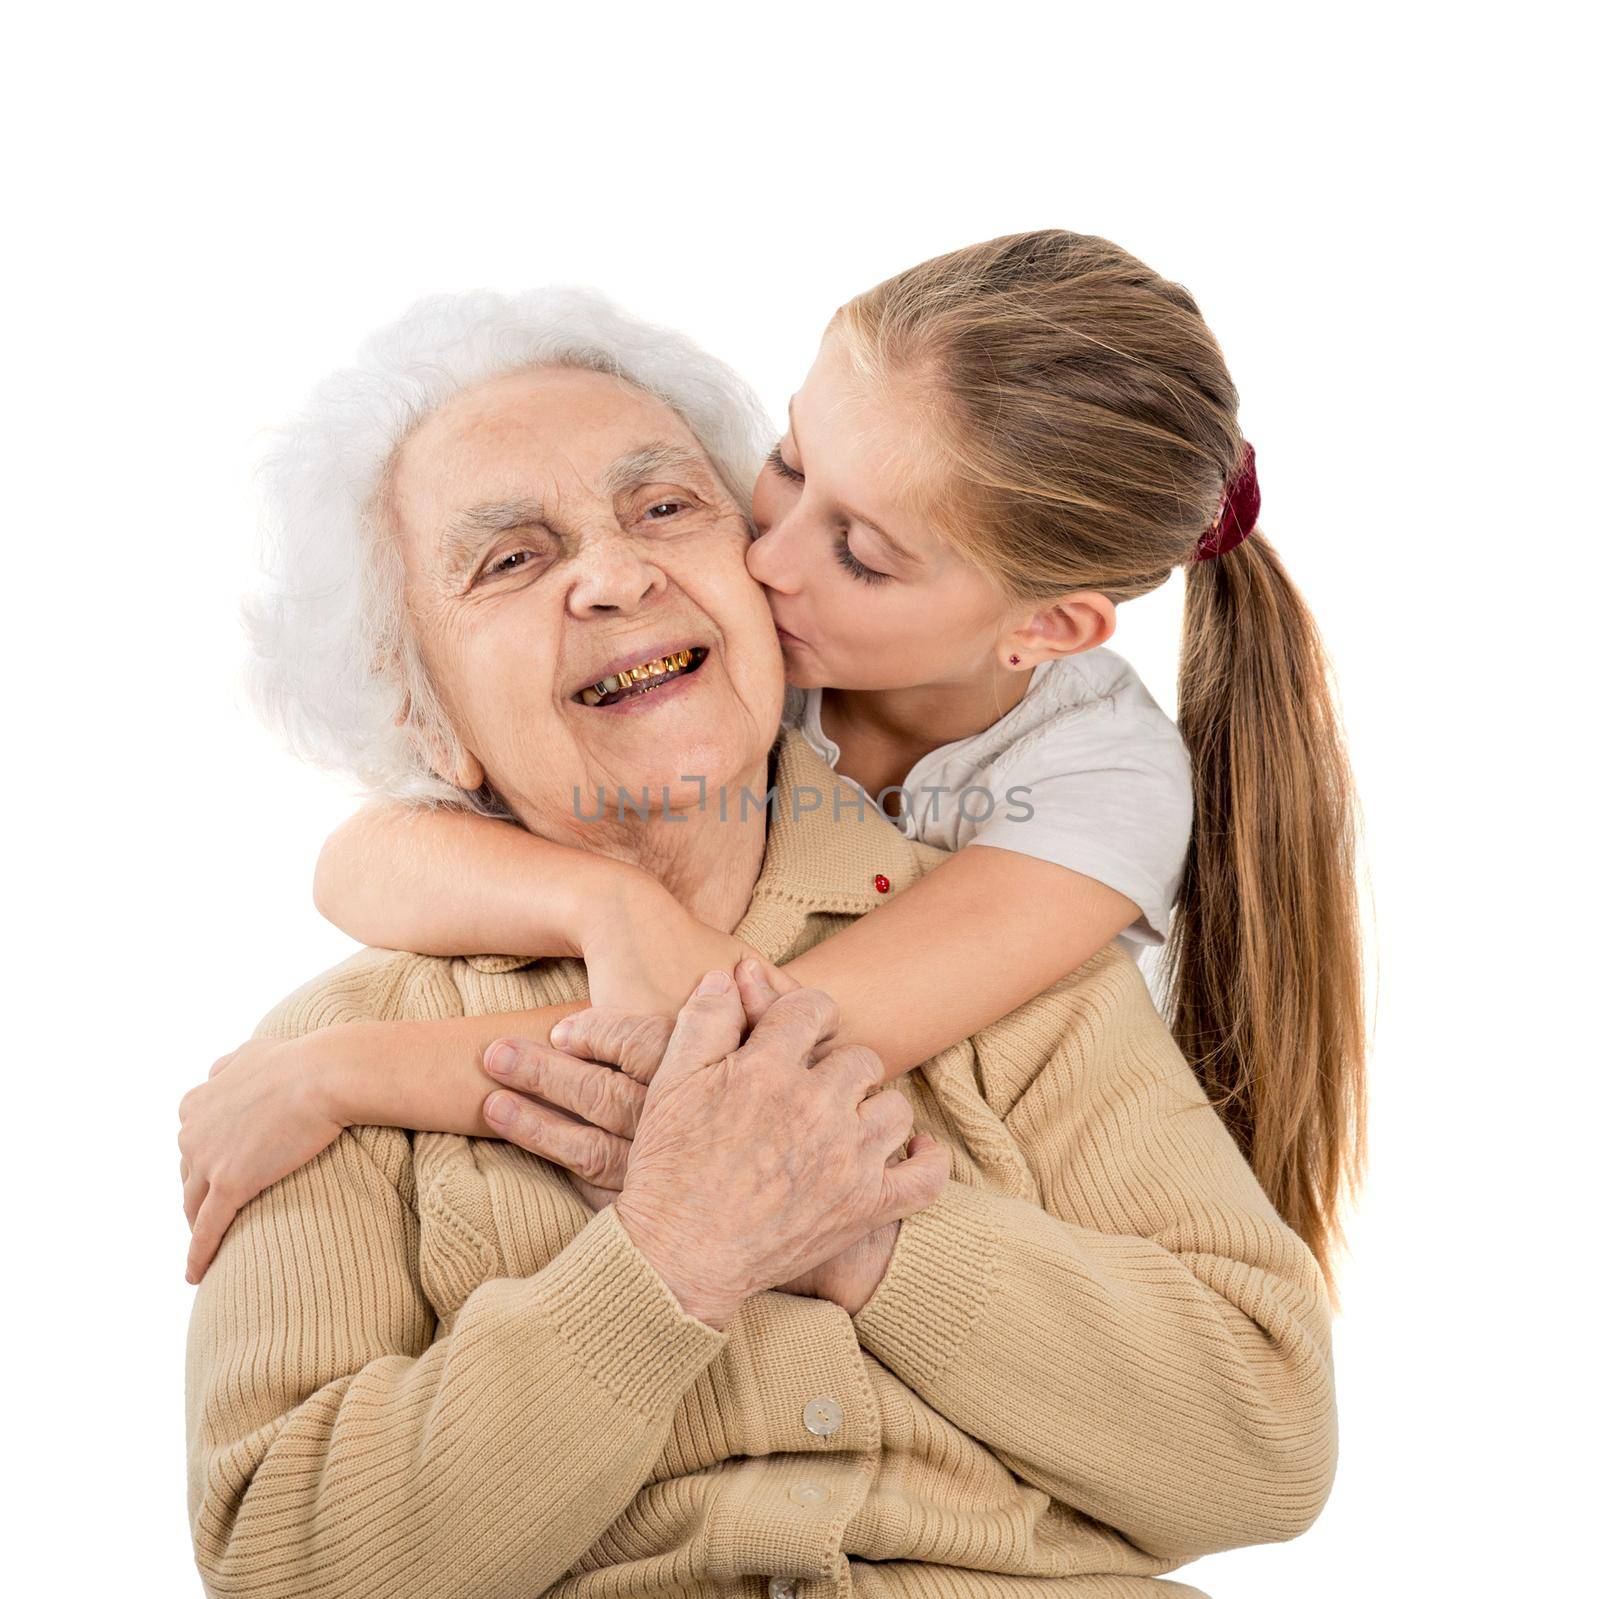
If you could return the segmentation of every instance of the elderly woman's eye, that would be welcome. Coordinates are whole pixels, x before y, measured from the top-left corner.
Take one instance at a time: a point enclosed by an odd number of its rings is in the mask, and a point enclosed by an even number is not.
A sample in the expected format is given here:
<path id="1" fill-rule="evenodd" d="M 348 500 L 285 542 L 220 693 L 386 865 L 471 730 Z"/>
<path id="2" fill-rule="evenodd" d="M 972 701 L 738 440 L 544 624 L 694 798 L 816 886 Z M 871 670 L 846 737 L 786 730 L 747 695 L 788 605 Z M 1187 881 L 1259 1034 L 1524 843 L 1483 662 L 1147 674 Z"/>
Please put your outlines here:
<path id="1" fill-rule="evenodd" d="M 653 503 L 646 508 L 646 515 L 657 521 L 665 518 L 656 516 L 656 512 L 665 512 L 669 514 L 686 509 L 686 504 L 683 500 L 670 499 Z"/>
<path id="2" fill-rule="evenodd" d="M 532 552 L 525 549 L 519 549 L 508 553 L 491 561 L 485 569 L 486 575 L 493 575 L 518 569 L 532 559 Z"/>

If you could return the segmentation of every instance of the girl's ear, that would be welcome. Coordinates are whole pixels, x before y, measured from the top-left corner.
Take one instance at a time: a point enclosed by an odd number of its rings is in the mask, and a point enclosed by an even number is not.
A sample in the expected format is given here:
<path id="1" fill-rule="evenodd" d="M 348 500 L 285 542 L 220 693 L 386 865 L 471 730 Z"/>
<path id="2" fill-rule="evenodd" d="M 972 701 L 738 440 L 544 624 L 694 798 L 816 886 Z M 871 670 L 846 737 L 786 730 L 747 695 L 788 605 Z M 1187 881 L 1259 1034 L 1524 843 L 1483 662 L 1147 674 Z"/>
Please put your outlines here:
<path id="1" fill-rule="evenodd" d="M 1022 669 L 1097 647 L 1107 642 L 1115 632 L 1116 610 L 1114 603 L 1098 591 L 1076 591 L 1035 609 L 1021 624 L 1003 633 L 996 644 L 997 659 L 1008 669 Z"/>

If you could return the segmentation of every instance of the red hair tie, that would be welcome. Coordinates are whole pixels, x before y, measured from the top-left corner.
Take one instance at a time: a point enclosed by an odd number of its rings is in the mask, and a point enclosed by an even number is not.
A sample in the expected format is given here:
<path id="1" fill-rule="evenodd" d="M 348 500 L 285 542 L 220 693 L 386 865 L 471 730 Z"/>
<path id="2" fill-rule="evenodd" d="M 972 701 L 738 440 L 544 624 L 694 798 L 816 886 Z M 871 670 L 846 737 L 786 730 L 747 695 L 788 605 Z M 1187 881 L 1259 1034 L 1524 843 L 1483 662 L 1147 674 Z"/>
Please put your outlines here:
<path id="1" fill-rule="evenodd" d="M 1217 515 L 1198 543 L 1192 560 L 1196 562 L 1212 559 L 1225 554 L 1244 541 L 1254 529 L 1260 508 L 1260 495 L 1255 468 L 1254 446 L 1246 442 L 1240 462 L 1224 494 Z"/>

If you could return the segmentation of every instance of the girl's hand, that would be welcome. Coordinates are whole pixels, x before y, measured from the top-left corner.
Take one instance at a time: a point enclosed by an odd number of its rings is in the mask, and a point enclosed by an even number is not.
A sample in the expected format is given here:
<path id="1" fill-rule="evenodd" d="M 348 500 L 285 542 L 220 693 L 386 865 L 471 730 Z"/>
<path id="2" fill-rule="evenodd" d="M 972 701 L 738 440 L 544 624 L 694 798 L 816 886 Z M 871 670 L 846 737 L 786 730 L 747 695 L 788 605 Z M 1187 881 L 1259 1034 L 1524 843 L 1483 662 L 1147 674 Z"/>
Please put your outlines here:
<path id="1" fill-rule="evenodd" d="M 337 1138 L 344 1128 L 321 1089 L 321 1080 L 300 1050 L 301 1040 L 252 1040 L 212 1064 L 207 1081 L 186 1092 L 179 1104 L 181 1167 L 185 1213 L 192 1230 L 185 1278 L 198 1284 L 238 1210 L 273 1183 L 306 1164 Z"/>
<path id="2" fill-rule="evenodd" d="M 507 1087 L 486 1100 L 484 1116 L 503 1138 L 566 1168 L 581 1197 L 597 1212 L 620 1193 L 647 1086 L 660 1062 L 673 1029 L 673 1017 L 595 1006 L 564 1019 L 552 1032 L 552 1048 L 517 1039 L 499 1040 L 485 1052 L 485 1069 Z M 854 1315 L 872 1294 L 887 1268 L 901 1225 L 896 1221 L 884 1225 L 828 1261 L 780 1287 L 781 1291 L 831 1300 Z M 800 986 L 797 980 L 754 956 L 738 965 L 734 973 L 749 1030 L 779 995 Z M 908 1155 L 934 1140 L 920 1132 L 908 1142 Z"/>
<path id="3" fill-rule="evenodd" d="M 714 930 L 689 913 L 667 889 L 646 873 L 639 872 L 594 907 L 580 938 L 592 1005 L 633 1013 L 653 1013 L 673 1019 L 706 971 L 716 969 L 732 972 L 738 961 L 755 953 L 732 935 Z"/>

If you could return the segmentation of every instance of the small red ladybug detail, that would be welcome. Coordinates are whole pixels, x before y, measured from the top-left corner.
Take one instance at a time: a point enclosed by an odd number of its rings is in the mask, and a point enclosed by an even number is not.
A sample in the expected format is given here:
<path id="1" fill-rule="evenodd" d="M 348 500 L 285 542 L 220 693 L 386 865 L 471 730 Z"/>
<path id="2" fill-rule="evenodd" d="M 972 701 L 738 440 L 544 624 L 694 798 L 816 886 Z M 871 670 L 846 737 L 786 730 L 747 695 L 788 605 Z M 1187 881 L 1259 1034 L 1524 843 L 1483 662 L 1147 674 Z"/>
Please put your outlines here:
<path id="1" fill-rule="evenodd" d="M 875 875 L 873 880 L 875 889 L 881 894 L 889 893 L 891 885 L 889 879 L 884 874 L 880 873 Z"/>

